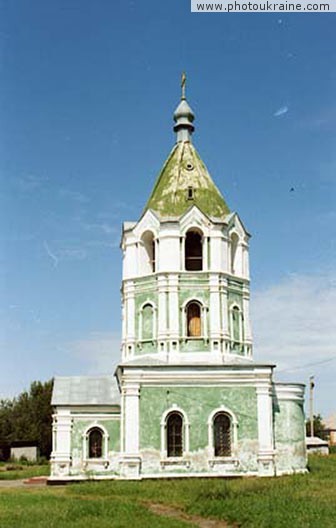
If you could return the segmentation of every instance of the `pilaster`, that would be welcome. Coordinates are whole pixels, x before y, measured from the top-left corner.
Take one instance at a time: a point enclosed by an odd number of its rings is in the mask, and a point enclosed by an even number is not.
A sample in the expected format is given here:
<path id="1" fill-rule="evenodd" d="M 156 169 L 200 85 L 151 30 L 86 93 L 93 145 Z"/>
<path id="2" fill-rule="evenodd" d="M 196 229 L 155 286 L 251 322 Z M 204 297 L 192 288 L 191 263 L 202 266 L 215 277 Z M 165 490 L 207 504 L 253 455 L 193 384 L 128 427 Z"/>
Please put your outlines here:
<path id="1" fill-rule="evenodd" d="M 245 353 L 250 356 L 252 356 L 252 336 L 250 318 L 250 296 L 249 287 L 245 284 L 243 288 L 243 331 L 245 347 Z"/>
<path id="2" fill-rule="evenodd" d="M 220 305 L 219 282 L 219 278 L 218 274 L 210 274 L 209 280 L 210 300 L 210 336 L 211 346 L 212 350 L 216 349 L 216 351 L 219 351 L 219 341 L 221 336 L 220 313 Z M 214 346 L 214 342 L 217 342 L 217 346 L 218 347 Z"/>
<path id="3" fill-rule="evenodd" d="M 57 413 L 53 415 L 53 450 L 50 457 L 51 463 L 51 477 L 61 477 L 70 475 L 71 459 L 71 441 L 72 419 L 70 410 L 59 409 Z"/>
<path id="4" fill-rule="evenodd" d="M 166 276 L 159 276 L 158 279 L 158 337 L 160 352 L 164 352 L 166 344 L 167 336 L 167 313 L 168 309 L 167 304 L 167 280 Z"/>
<path id="5" fill-rule="evenodd" d="M 168 278 L 168 285 L 169 321 L 170 348 L 170 352 L 178 352 L 179 344 L 179 310 L 178 287 L 178 274 L 171 274 Z"/>
<path id="6" fill-rule="evenodd" d="M 141 463 L 141 457 L 139 453 L 139 409 L 140 387 L 139 383 L 126 383 L 122 388 L 122 405 L 124 417 L 124 450 L 121 456 L 120 463 L 121 476 L 127 479 L 137 479 L 140 477 Z"/>
<path id="7" fill-rule="evenodd" d="M 126 320 L 126 340 L 126 346 L 125 355 L 128 356 L 134 353 L 135 333 L 135 289 L 133 281 L 127 281 L 124 285 L 124 292 Z"/>
<path id="8" fill-rule="evenodd" d="M 256 388 L 257 396 L 258 422 L 258 433 L 259 447 L 258 454 L 259 476 L 273 476 L 275 472 L 274 463 L 274 446 L 273 423 L 272 387 L 271 382 L 265 381 L 259 382 Z"/>

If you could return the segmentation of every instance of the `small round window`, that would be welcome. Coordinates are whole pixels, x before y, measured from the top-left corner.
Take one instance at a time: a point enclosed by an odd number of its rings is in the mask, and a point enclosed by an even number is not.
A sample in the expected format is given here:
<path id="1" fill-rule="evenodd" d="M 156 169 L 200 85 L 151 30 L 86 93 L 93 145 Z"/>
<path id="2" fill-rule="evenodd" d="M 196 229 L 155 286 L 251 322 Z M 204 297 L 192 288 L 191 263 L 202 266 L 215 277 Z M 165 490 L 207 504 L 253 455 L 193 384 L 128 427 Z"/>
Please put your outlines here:
<path id="1" fill-rule="evenodd" d="M 189 161 L 186 165 L 186 169 L 190 171 L 194 169 L 194 165 L 190 162 Z"/>

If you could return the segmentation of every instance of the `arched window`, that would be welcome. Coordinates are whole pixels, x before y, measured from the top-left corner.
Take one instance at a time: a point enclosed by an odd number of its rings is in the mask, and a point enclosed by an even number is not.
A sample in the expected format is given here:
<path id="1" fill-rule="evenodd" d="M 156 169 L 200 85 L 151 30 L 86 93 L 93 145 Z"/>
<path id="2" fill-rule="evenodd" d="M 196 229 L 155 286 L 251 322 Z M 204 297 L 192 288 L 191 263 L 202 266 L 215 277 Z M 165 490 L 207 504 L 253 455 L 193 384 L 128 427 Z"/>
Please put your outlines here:
<path id="1" fill-rule="evenodd" d="M 94 428 L 89 432 L 88 437 L 88 448 L 89 458 L 101 458 L 103 453 L 103 432 L 98 428 Z"/>
<path id="2" fill-rule="evenodd" d="M 241 340 L 241 314 L 239 309 L 238 306 L 234 306 L 232 310 L 232 340 L 235 342 L 240 342 Z"/>
<path id="3" fill-rule="evenodd" d="M 201 306 L 196 302 L 190 302 L 187 306 L 186 312 L 187 320 L 187 337 L 199 337 L 202 335 L 201 320 Z"/>
<path id="4" fill-rule="evenodd" d="M 199 271 L 203 269 L 203 265 L 202 263 L 203 259 L 202 254 L 202 234 L 193 230 L 187 231 L 185 242 L 185 269 L 189 271 Z"/>
<path id="5" fill-rule="evenodd" d="M 231 420 L 228 414 L 220 412 L 215 415 L 213 423 L 213 433 L 214 437 L 213 441 L 214 445 L 214 455 L 220 457 L 231 456 Z"/>
<path id="6" fill-rule="evenodd" d="M 237 234 L 233 232 L 230 238 L 231 244 L 231 273 L 236 273 L 237 269 L 237 253 L 239 238 Z"/>
<path id="7" fill-rule="evenodd" d="M 148 303 L 143 306 L 141 316 L 142 314 L 142 334 L 141 336 L 142 340 L 149 340 L 153 339 L 154 335 L 154 326 L 153 328 L 154 320 L 154 310 L 152 305 Z"/>
<path id="8" fill-rule="evenodd" d="M 167 429 L 166 427 L 167 434 L 167 440 L 166 438 L 167 446 L 167 457 L 182 457 L 183 453 L 183 418 L 181 414 L 177 412 L 173 412 L 168 415 L 167 420 Z"/>
<path id="9" fill-rule="evenodd" d="M 156 268 L 155 242 L 154 236 L 151 231 L 146 231 L 141 238 L 142 242 L 145 252 L 145 258 L 146 262 L 144 264 L 146 272 L 155 272 Z"/>

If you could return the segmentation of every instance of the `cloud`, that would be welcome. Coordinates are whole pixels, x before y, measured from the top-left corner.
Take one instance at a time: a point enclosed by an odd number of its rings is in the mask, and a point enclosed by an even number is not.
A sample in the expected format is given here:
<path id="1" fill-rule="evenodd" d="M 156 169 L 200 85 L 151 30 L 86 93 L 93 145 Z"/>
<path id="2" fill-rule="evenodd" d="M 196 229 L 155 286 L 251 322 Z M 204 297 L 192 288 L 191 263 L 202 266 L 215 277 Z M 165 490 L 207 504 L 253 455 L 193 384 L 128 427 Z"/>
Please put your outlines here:
<path id="1" fill-rule="evenodd" d="M 280 283 L 269 287 L 257 292 L 252 296 L 251 311 L 254 339 L 254 360 L 258 361 L 264 361 L 277 364 L 276 375 L 282 380 L 307 382 L 309 375 L 316 374 L 318 381 L 317 385 L 319 405 L 327 412 L 331 412 L 331 407 L 336 405 L 331 401 L 330 395 L 335 389 L 336 369 L 336 275 L 297 275 L 289 276 Z"/>
<path id="2" fill-rule="evenodd" d="M 88 203 L 90 199 L 83 194 L 79 192 L 64 188 L 60 188 L 58 192 L 60 197 L 69 199 L 75 201 L 79 203 Z"/>
<path id="3" fill-rule="evenodd" d="M 72 246 L 58 249 L 57 251 L 51 250 L 50 246 L 47 241 L 43 241 L 43 246 L 47 255 L 52 261 L 54 267 L 57 267 L 60 262 L 66 260 L 70 261 L 77 260 L 84 260 L 87 256 L 87 250 L 83 248 L 75 246 Z"/>
<path id="4" fill-rule="evenodd" d="M 59 252 L 60 258 L 64 260 L 84 260 L 87 256 L 87 252 L 84 248 L 76 247 L 70 247 L 62 249 Z"/>
<path id="5" fill-rule="evenodd" d="M 59 257 L 54 254 L 50 249 L 48 244 L 45 240 L 43 243 L 43 246 L 47 255 L 50 257 L 53 263 L 54 267 L 58 267 L 57 266 L 59 262 Z"/>
<path id="6" fill-rule="evenodd" d="M 87 230 L 90 231 L 99 231 L 107 235 L 110 234 L 115 233 L 120 230 L 118 229 L 114 226 L 106 222 L 102 222 L 100 223 L 82 223 L 82 227 Z"/>
<path id="7" fill-rule="evenodd" d="M 84 338 L 70 343 L 66 346 L 74 356 L 85 363 L 89 367 L 85 374 L 107 374 L 113 372 L 116 365 L 121 360 L 121 351 L 120 353 L 121 340 L 120 335 L 112 332 L 93 332 Z"/>
<path id="8" fill-rule="evenodd" d="M 280 107 L 273 115 L 275 117 L 279 117 L 286 114 L 289 110 L 289 107 L 285 105 L 285 106 Z"/>
<path id="9" fill-rule="evenodd" d="M 20 177 L 15 180 L 18 187 L 21 192 L 29 192 L 35 190 L 39 188 L 49 179 L 45 177 L 32 174 L 27 174 L 21 177 Z"/>

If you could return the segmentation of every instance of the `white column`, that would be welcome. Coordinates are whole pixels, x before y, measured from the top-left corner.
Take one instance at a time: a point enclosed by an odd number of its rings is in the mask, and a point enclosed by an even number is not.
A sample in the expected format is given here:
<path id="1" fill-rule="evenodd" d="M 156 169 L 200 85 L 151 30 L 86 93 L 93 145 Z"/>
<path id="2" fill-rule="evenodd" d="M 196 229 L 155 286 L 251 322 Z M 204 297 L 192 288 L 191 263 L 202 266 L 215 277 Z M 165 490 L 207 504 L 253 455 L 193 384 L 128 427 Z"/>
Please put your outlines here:
<path id="1" fill-rule="evenodd" d="M 229 336 L 228 313 L 228 300 L 227 283 L 227 279 L 222 278 L 221 299 L 221 324 L 222 334 L 225 338 Z"/>
<path id="2" fill-rule="evenodd" d="M 71 439 L 72 419 L 70 410 L 59 409 L 54 416 L 53 429 L 53 451 L 51 455 L 51 478 L 67 477 L 70 473 L 71 457 Z"/>
<path id="3" fill-rule="evenodd" d="M 124 301 L 125 303 L 125 313 L 126 321 L 125 325 L 126 329 L 126 349 L 125 353 L 127 357 L 131 351 L 132 354 L 134 350 L 135 334 L 135 300 L 134 291 L 135 293 L 134 283 L 131 281 L 125 283 L 124 287 L 125 297 Z"/>
<path id="4" fill-rule="evenodd" d="M 244 327 L 244 341 L 246 345 L 247 345 L 249 349 L 251 354 L 252 354 L 252 337 L 250 319 L 249 307 L 250 303 L 250 297 L 249 288 L 245 285 L 243 289 L 243 305 Z"/>
<path id="5" fill-rule="evenodd" d="M 259 470 L 259 476 L 272 476 L 274 473 L 274 449 L 273 426 L 272 384 L 266 381 L 258 384 L 256 388 L 257 396 L 258 422 L 258 430 L 259 450 L 258 454 Z"/>
<path id="6" fill-rule="evenodd" d="M 165 276 L 159 276 L 158 279 L 158 340 L 166 340 L 167 336 L 167 304 L 166 299 L 167 295 L 167 280 Z M 160 350 L 161 352 L 161 346 L 159 343 Z"/>
<path id="7" fill-rule="evenodd" d="M 169 329 L 171 345 L 171 351 L 173 350 L 177 352 L 178 351 L 179 329 L 179 313 L 178 290 L 178 275 L 169 275 L 168 281 L 169 285 L 168 289 L 169 293 Z M 173 340 L 177 343 L 176 347 L 172 346 Z"/>
<path id="8" fill-rule="evenodd" d="M 126 302 L 122 301 L 122 305 L 121 309 L 122 315 L 122 341 L 121 339 L 122 345 L 122 358 L 123 360 L 126 359 L 126 354 L 127 350 L 125 345 L 126 339 L 126 316 L 125 303 Z"/>
<path id="9" fill-rule="evenodd" d="M 216 274 L 210 274 L 209 280 L 210 292 L 210 300 L 209 307 L 210 315 L 209 322 L 210 330 L 209 334 L 211 351 L 215 352 L 220 355 L 221 322 L 220 319 L 221 306 L 220 305 L 219 282 L 219 276 Z"/>
<path id="10" fill-rule="evenodd" d="M 245 278 L 249 279 L 249 258 L 248 245 L 247 243 L 243 243 L 242 246 L 242 264 L 243 268 L 242 270 L 242 274 Z"/>
<path id="11" fill-rule="evenodd" d="M 127 384 L 123 389 L 124 405 L 125 427 L 125 454 L 138 454 L 139 450 L 139 397 L 140 393 L 139 388 L 139 384 L 135 383 L 133 384 Z"/>
<path id="12" fill-rule="evenodd" d="M 219 283 L 219 278 L 217 274 L 210 274 L 209 280 L 210 298 L 210 333 L 210 337 L 211 341 L 220 339 L 220 306 Z"/>
<path id="13" fill-rule="evenodd" d="M 207 271 L 208 269 L 208 238 L 207 236 L 203 236 L 202 245 L 202 256 L 203 254 L 202 263 L 202 270 Z"/>
<path id="14" fill-rule="evenodd" d="M 185 236 L 184 236 L 180 238 L 180 269 L 181 271 L 185 270 Z"/>
<path id="15" fill-rule="evenodd" d="M 126 383 L 122 389 L 122 404 L 124 416 L 124 451 L 121 456 L 121 474 L 124 478 L 131 479 L 136 479 L 140 478 L 141 457 L 139 453 L 139 408 L 140 388 L 138 383 Z"/>

